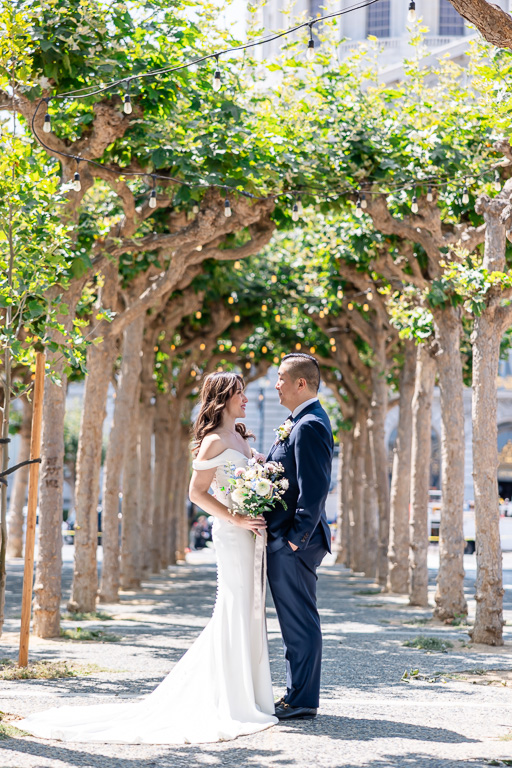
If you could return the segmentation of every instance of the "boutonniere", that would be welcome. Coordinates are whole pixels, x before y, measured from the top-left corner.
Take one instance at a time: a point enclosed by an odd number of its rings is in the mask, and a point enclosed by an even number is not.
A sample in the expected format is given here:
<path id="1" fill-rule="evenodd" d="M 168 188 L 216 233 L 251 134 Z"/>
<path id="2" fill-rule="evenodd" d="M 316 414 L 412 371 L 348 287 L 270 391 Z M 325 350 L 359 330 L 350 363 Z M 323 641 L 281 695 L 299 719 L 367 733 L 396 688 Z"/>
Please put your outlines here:
<path id="1" fill-rule="evenodd" d="M 274 430 L 277 434 L 277 441 L 282 442 L 288 438 L 293 428 L 294 424 L 292 420 L 288 419 L 280 426 Z"/>

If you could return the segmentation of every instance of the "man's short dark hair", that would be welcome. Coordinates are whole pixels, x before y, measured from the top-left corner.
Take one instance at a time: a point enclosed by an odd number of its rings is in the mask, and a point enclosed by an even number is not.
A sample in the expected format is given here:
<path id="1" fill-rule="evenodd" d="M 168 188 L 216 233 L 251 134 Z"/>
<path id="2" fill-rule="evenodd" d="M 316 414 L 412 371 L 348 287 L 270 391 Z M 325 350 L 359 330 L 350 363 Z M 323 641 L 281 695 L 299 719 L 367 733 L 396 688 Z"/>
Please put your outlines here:
<path id="1" fill-rule="evenodd" d="M 317 360 L 311 355 L 304 353 L 297 352 L 285 355 L 282 359 L 280 363 L 287 363 L 287 368 L 294 380 L 301 378 L 305 378 L 308 388 L 317 393 L 320 385 L 320 369 Z"/>

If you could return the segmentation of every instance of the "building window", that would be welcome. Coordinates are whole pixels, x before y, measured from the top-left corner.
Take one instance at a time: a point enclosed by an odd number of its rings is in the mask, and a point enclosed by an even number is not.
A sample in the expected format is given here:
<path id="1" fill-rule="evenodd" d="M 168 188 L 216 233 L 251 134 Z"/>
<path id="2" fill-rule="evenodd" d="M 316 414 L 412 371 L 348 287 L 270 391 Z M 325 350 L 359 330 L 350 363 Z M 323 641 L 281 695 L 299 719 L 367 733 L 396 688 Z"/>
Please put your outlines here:
<path id="1" fill-rule="evenodd" d="M 450 0 L 440 0 L 439 13 L 439 35 L 446 36 L 464 36 L 464 20 L 449 1 Z"/>
<path id="2" fill-rule="evenodd" d="M 376 3 L 368 7 L 367 22 L 367 35 L 371 35 L 380 38 L 390 37 L 390 0 L 381 0 L 381 2 Z"/>

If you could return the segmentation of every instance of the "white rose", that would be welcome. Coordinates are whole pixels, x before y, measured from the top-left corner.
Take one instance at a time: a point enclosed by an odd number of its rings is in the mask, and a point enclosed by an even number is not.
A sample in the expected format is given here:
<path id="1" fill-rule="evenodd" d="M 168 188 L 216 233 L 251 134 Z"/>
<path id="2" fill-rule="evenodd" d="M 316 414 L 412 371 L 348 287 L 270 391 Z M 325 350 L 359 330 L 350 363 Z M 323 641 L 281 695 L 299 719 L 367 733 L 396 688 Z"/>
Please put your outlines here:
<path id="1" fill-rule="evenodd" d="M 256 478 L 257 477 L 257 473 L 256 469 L 250 469 L 245 473 L 246 480 L 251 480 Z"/>
<path id="2" fill-rule="evenodd" d="M 271 484 L 269 480 L 262 478 L 256 482 L 255 487 L 255 492 L 260 496 L 267 496 L 271 489 Z"/>
<path id="3" fill-rule="evenodd" d="M 245 482 L 244 485 L 246 488 L 251 489 L 252 487 L 252 481 L 249 480 Z"/>
<path id="4" fill-rule="evenodd" d="M 243 505 L 245 498 L 245 496 L 244 491 L 238 488 L 234 488 L 236 489 L 232 492 L 231 497 L 234 503 L 241 506 Z"/>
<path id="5" fill-rule="evenodd" d="M 239 488 L 243 488 L 245 484 L 243 479 L 242 478 L 238 478 L 236 481 L 236 487 Z"/>

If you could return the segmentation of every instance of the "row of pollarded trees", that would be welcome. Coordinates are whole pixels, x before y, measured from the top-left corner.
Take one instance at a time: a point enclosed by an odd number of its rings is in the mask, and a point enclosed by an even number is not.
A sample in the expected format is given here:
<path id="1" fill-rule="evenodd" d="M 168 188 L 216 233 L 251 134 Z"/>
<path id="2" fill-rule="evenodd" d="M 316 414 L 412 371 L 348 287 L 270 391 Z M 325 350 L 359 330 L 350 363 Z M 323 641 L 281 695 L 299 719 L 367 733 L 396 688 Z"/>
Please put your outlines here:
<path id="1" fill-rule="evenodd" d="M 481 221 L 454 222 L 436 195 L 419 194 L 420 214 L 398 212 L 393 199 L 367 189 L 367 219 L 361 223 L 347 218 L 320 217 L 293 241 L 288 237 L 282 250 L 299 250 L 306 266 L 296 269 L 296 283 L 289 291 L 302 297 L 305 316 L 330 340 L 321 357 L 326 379 L 337 396 L 345 420 L 339 434 L 342 483 L 338 559 L 376 579 L 388 591 L 409 594 L 411 605 L 428 605 L 427 512 L 430 471 L 431 405 L 435 381 L 440 386 L 442 426 L 442 511 L 435 616 L 448 622 L 467 612 L 463 583 L 464 424 L 463 401 L 463 368 L 468 348 L 472 348 L 473 406 L 473 444 L 477 549 L 476 620 L 472 635 L 476 642 L 502 644 L 502 586 L 497 471 L 496 379 L 502 335 L 512 323 L 510 301 L 512 278 L 506 267 L 506 231 L 510 227 L 512 182 L 508 180 L 494 197 L 482 193 L 474 203 Z M 399 397 L 400 414 L 390 490 L 384 420 L 391 404 L 397 403 L 390 394 L 393 381 Z M 512 154 L 508 142 L 502 142 L 496 147 L 506 159 Z"/>

